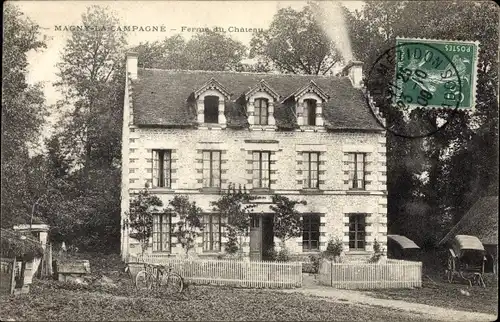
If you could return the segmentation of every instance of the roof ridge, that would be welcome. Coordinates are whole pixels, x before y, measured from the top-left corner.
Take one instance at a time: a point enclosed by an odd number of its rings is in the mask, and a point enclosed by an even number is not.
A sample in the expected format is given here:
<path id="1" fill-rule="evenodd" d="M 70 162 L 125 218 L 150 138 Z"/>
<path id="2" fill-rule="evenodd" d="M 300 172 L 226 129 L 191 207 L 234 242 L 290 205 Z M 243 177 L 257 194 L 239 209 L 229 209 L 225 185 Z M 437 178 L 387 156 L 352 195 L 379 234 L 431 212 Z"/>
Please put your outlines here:
<path id="1" fill-rule="evenodd" d="M 240 74 L 257 75 L 292 76 L 305 77 L 328 78 L 333 78 L 335 79 L 344 78 L 348 76 L 325 75 L 303 74 L 282 73 L 278 72 L 249 72 L 241 71 L 243 72 L 235 71 L 223 71 L 201 70 L 174 69 L 151 68 L 139 67 L 138 69 L 155 71 L 174 72 L 199 73 L 217 73 L 221 74 L 226 73 Z"/>

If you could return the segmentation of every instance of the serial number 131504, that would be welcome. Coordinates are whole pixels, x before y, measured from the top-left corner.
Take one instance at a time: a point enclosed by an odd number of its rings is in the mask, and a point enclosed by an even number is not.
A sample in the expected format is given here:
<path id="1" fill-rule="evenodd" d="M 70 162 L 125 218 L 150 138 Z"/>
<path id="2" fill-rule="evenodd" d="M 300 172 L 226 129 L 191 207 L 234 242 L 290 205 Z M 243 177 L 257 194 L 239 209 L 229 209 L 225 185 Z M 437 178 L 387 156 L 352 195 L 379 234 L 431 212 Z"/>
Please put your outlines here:
<path id="1" fill-rule="evenodd" d="M 472 49 L 471 50 L 471 46 L 459 45 L 445 45 L 445 49 L 446 51 L 457 52 L 466 52 L 470 53 Z"/>

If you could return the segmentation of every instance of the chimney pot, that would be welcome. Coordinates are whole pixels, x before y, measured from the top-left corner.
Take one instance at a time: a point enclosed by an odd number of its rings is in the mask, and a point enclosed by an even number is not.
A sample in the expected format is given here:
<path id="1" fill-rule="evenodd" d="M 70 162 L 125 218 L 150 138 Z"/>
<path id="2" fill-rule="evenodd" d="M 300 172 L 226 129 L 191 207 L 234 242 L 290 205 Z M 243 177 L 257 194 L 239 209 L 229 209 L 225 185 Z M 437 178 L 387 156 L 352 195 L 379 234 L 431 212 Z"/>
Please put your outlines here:
<path id="1" fill-rule="evenodd" d="M 133 80 L 137 79 L 138 61 L 138 53 L 134 52 L 128 52 L 126 55 L 126 67 L 127 77 L 128 77 Z"/>
<path id="2" fill-rule="evenodd" d="M 341 76 L 348 76 L 352 83 L 354 88 L 361 88 L 363 87 L 362 80 L 362 69 L 363 63 L 360 61 L 350 61 L 343 69 L 341 73 Z"/>

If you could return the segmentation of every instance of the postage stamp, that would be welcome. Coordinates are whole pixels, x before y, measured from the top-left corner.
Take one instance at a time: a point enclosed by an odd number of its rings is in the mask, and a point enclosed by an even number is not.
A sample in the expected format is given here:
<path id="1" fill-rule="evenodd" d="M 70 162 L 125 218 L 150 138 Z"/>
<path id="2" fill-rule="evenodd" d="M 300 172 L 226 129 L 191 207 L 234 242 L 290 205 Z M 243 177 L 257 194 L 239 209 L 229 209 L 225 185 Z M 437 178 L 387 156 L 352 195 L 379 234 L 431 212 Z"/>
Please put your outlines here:
<path id="1" fill-rule="evenodd" d="M 407 38 L 396 38 L 396 57 L 395 90 L 394 103 L 398 106 L 406 105 L 411 108 L 429 108 L 465 110 L 474 108 L 475 102 L 479 42 L 457 41 Z"/>

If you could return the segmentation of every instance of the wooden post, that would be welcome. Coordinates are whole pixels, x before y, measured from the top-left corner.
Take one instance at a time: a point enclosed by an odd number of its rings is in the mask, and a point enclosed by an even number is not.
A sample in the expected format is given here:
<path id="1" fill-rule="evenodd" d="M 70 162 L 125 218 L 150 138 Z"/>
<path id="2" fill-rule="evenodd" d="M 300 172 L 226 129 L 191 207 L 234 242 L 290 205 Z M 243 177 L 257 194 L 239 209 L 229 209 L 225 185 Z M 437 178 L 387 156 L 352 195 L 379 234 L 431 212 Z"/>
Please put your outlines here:
<path id="1" fill-rule="evenodd" d="M 15 280 L 16 269 L 17 263 L 16 264 L 16 259 L 14 256 L 14 258 L 11 265 L 11 277 L 10 290 L 10 294 L 13 294 L 16 285 Z"/>

